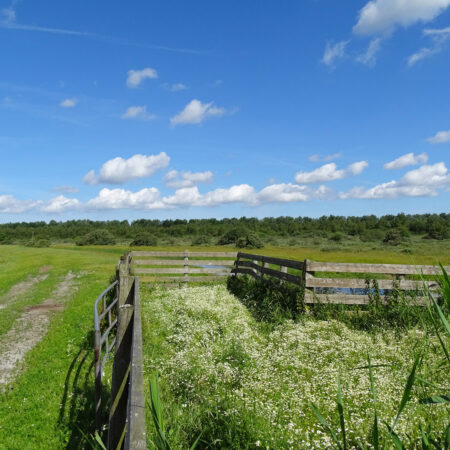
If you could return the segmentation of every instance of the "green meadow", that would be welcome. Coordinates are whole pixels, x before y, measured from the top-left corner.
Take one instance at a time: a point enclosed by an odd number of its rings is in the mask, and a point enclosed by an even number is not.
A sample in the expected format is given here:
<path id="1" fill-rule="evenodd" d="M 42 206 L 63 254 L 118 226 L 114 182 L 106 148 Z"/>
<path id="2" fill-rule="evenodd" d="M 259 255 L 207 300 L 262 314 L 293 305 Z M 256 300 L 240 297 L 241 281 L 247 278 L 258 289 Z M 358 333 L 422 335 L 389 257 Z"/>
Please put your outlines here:
<path id="1" fill-rule="evenodd" d="M 309 392 L 328 417 L 335 420 L 331 400 L 320 401 L 322 394 L 333 395 L 337 366 L 346 377 L 352 365 L 361 363 L 360 357 L 344 351 L 353 339 L 361 344 L 365 352 L 372 352 L 377 363 L 382 363 L 384 353 L 399 375 L 395 379 L 382 372 L 376 377 L 386 377 L 386 398 L 395 392 L 392 403 L 397 402 L 401 383 L 411 363 L 412 353 L 406 350 L 423 331 L 416 329 L 408 330 L 397 344 L 393 332 L 374 337 L 345 327 L 341 322 L 328 327 L 316 321 L 303 330 L 301 322 L 284 321 L 277 327 L 256 321 L 249 310 L 222 286 L 190 288 L 187 295 L 143 286 L 143 306 L 145 369 L 148 383 L 156 371 L 161 372 L 162 398 L 174 448 L 182 448 L 202 433 L 201 448 L 222 448 L 219 443 L 238 449 L 248 438 L 248 448 L 262 445 L 274 448 L 281 443 L 287 448 L 296 448 L 295 436 L 300 435 L 314 446 L 328 441 L 320 437 L 323 430 L 309 409 L 291 421 L 286 414 L 291 405 L 298 412 L 306 407 L 297 396 L 289 403 L 287 396 L 290 388 L 280 393 L 279 388 L 296 368 L 288 362 L 291 356 L 310 358 L 310 367 L 298 372 L 298 384 L 304 375 L 310 384 L 297 394 Z M 93 304 L 97 296 L 109 283 L 121 254 L 130 249 L 127 245 L 79 247 L 63 243 L 45 249 L 10 245 L 0 245 L 0 353 L 8 346 L 7 337 L 24 312 L 50 298 L 70 270 L 77 276 L 74 291 L 65 301 L 63 309 L 50 312 L 48 330 L 13 371 L 13 380 L 0 387 L 0 448 L 10 449 L 59 448 L 90 448 L 82 433 L 91 434 L 93 425 Z M 449 241 L 410 240 L 409 249 L 349 241 L 331 244 L 324 238 L 319 242 L 300 242 L 298 246 L 271 245 L 253 252 L 292 259 L 308 259 L 326 261 L 421 264 L 450 263 Z M 321 349 L 329 355 L 314 366 L 314 354 L 295 353 L 293 349 L 301 344 L 314 348 L 305 332 L 317 337 Z M 150 250 L 230 251 L 234 247 L 216 246 L 188 246 L 181 242 L 176 246 L 138 247 Z M 356 408 L 359 392 L 354 390 L 355 379 L 345 379 L 343 390 L 350 395 L 349 406 Z M 266 346 L 270 342 L 293 346 L 290 353 L 279 353 L 278 365 L 272 366 L 271 358 L 278 350 Z M 362 413 L 355 417 L 353 438 L 369 430 Z M 10 298 L 8 294 L 14 286 L 38 277 L 40 281 Z M 328 370 L 321 390 L 313 392 L 316 370 Z M 343 347 L 334 355 L 326 342 L 335 340 L 337 335 Z M 443 417 L 437 413 L 435 422 L 424 421 L 425 426 L 440 426 Z M 230 315 L 229 328 L 221 326 L 221 313 Z M 197 348 L 185 361 L 180 351 Z M 367 373 L 360 373 L 358 380 L 367 388 Z M 430 371 L 441 361 L 437 357 L 429 361 Z M 184 320 L 179 337 L 173 327 Z M 229 429 L 230 436 L 222 442 L 220 434 Z M 152 425 L 149 417 L 149 447 L 152 439 Z M 270 404 L 277 415 L 273 417 L 266 411 Z M 417 417 L 424 418 L 428 412 L 420 408 Z M 247 330 L 241 342 L 239 330 L 241 326 Z M 437 377 L 436 384 L 442 387 L 446 382 Z M 434 338 L 430 337 L 431 346 L 439 347 Z M 291 432 L 279 431 L 280 427 L 295 430 Z M 253 398 L 254 402 L 250 409 L 245 406 Z M 270 380 L 272 371 L 280 376 Z M 341 361 L 332 370 L 337 357 Z M 174 343 L 175 337 L 186 341 Z M 386 420 L 391 417 L 383 410 Z M 171 363 L 168 354 L 175 358 Z"/>

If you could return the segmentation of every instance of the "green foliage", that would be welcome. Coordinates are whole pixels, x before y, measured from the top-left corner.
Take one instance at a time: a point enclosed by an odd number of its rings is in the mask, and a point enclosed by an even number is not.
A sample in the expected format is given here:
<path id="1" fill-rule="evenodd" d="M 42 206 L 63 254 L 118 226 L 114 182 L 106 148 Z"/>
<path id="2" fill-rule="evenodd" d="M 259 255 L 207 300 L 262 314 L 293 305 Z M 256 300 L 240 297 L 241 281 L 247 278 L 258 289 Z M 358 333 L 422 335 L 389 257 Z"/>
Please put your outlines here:
<path id="1" fill-rule="evenodd" d="M 83 237 L 76 240 L 76 244 L 79 246 L 92 245 L 111 245 L 115 243 L 115 239 L 113 235 L 107 230 L 96 230 L 87 234 Z"/>
<path id="2" fill-rule="evenodd" d="M 398 245 L 404 241 L 409 235 L 409 234 L 407 230 L 403 228 L 399 228 L 399 229 L 388 230 L 384 237 L 383 242 L 390 245 Z"/>
<path id="3" fill-rule="evenodd" d="M 335 242 L 339 242 L 343 240 L 345 236 L 344 235 L 344 234 L 340 232 L 335 232 L 337 233 L 333 233 L 329 238 L 331 240 Z"/>
<path id="4" fill-rule="evenodd" d="M 51 243 L 51 241 L 47 239 L 38 239 L 34 240 L 35 239 L 28 241 L 26 245 L 28 247 L 43 248 L 50 247 Z"/>
<path id="5" fill-rule="evenodd" d="M 264 245 L 260 238 L 254 233 L 243 227 L 238 227 L 230 230 L 220 237 L 218 241 L 218 245 L 233 245 L 239 248 L 260 248 L 264 247 Z"/>
<path id="6" fill-rule="evenodd" d="M 365 231 L 359 236 L 361 241 L 366 242 L 377 242 L 382 241 L 385 236 L 385 232 L 383 230 L 379 229 L 370 229 Z"/>
<path id="7" fill-rule="evenodd" d="M 135 238 L 130 244 L 130 246 L 157 246 L 158 242 L 157 238 L 149 233 L 141 232 L 143 233 L 138 233 Z"/>
<path id="8" fill-rule="evenodd" d="M 202 235 L 195 237 L 192 241 L 192 245 L 195 246 L 209 245 L 211 242 L 210 238 L 206 235 Z"/>
<path id="9" fill-rule="evenodd" d="M 227 282 L 227 289 L 242 301 L 244 305 L 248 308 L 257 320 L 275 323 L 279 323 L 285 319 L 297 317 L 300 311 L 304 310 L 302 298 L 303 294 L 301 289 L 287 283 L 283 283 L 279 280 L 273 277 L 261 279 L 254 279 L 246 275 L 237 277 L 228 277 Z"/>

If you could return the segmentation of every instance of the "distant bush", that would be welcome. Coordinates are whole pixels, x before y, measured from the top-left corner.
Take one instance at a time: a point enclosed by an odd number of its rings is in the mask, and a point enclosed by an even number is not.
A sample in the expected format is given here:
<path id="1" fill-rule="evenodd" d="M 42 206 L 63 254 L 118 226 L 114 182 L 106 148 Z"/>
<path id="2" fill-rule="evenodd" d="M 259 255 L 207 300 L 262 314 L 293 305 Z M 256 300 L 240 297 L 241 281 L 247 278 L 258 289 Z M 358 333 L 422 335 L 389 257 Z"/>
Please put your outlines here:
<path id="1" fill-rule="evenodd" d="M 156 246 L 158 242 L 157 238 L 149 233 L 138 233 L 135 238 L 130 244 L 132 246 Z"/>
<path id="2" fill-rule="evenodd" d="M 80 238 L 76 239 L 76 245 L 80 246 L 89 245 L 111 245 L 115 244 L 115 239 L 113 235 L 109 231 L 102 229 L 96 230 L 91 232 Z"/>
<path id="3" fill-rule="evenodd" d="M 210 243 L 210 239 L 208 236 L 204 235 L 200 235 L 192 240 L 192 245 L 196 246 L 205 245 L 209 245 Z"/>
<path id="4" fill-rule="evenodd" d="M 378 229 L 368 229 L 370 230 L 365 230 L 359 237 L 361 241 L 366 242 L 375 242 L 383 240 L 385 236 L 385 234 L 382 230 Z"/>
<path id="5" fill-rule="evenodd" d="M 333 241 L 338 242 L 342 241 L 344 238 L 344 234 L 340 232 L 335 232 L 337 233 L 334 233 L 328 238 Z"/>
<path id="6" fill-rule="evenodd" d="M 25 245 L 29 247 L 42 248 L 50 247 L 51 243 L 51 241 L 47 239 L 34 239 L 29 241 L 28 241 Z"/>
<path id="7" fill-rule="evenodd" d="M 405 241 L 405 240 L 409 235 L 408 231 L 402 228 L 397 228 L 399 229 L 394 229 L 387 231 L 383 240 L 383 242 L 388 244 L 391 245 L 398 245 L 403 242 Z"/>
<path id="8" fill-rule="evenodd" d="M 442 226 L 437 225 L 432 227 L 424 238 L 426 239 L 430 239 L 441 240 L 448 239 L 450 236 L 450 232 L 449 228 Z"/>
<path id="9" fill-rule="evenodd" d="M 238 248 L 260 248 L 264 247 L 264 245 L 260 238 L 254 233 L 244 228 L 234 228 L 225 233 L 218 241 L 218 245 L 226 245 L 230 244 L 234 245 Z"/>
<path id="10" fill-rule="evenodd" d="M 231 229 L 225 233 L 225 234 L 220 237 L 217 243 L 219 245 L 228 245 L 230 244 L 235 245 L 238 239 L 244 236 L 248 233 L 248 230 L 242 227 L 237 227 Z"/>
<path id="11" fill-rule="evenodd" d="M 248 234 L 242 237 L 238 238 L 238 239 L 235 244 L 237 248 L 263 248 L 264 246 L 263 242 L 262 242 L 256 234 L 249 232 Z"/>

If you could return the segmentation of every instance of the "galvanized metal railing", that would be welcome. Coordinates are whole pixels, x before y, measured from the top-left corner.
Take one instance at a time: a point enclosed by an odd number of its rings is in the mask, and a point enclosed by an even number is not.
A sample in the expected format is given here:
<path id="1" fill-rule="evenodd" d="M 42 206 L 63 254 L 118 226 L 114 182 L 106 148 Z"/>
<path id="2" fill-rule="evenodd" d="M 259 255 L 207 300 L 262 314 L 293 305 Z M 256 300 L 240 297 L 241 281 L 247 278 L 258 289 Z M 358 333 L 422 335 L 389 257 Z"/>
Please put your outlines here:
<path id="1" fill-rule="evenodd" d="M 95 373 L 95 425 L 97 430 L 101 429 L 102 405 L 101 401 L 102 393 L 102 383 L 103 371 L 108 355 L 114 347 L 116 340 L 115 335 L 110 341 L 110 333 L 113 332 L 117 324 L 117 315 L 112 321 L 112 310 L 117 303 L 119 298 L 118 285 L 118 280 L 116 280 L 97 297 L 94 306 L 94 328 L 95 332 L 94 343 Z M 115 297 L 112 302 L 107 305 L 106 297 L 113 289 L 115 292 Z M 106 329 L 102 332 L 102 320 L 107 318 Z M 102 350 L 104 347 L 104 354 L 102 359 Z M 101 305 L 101 311 L 99 314 L 99 305 Z"/>

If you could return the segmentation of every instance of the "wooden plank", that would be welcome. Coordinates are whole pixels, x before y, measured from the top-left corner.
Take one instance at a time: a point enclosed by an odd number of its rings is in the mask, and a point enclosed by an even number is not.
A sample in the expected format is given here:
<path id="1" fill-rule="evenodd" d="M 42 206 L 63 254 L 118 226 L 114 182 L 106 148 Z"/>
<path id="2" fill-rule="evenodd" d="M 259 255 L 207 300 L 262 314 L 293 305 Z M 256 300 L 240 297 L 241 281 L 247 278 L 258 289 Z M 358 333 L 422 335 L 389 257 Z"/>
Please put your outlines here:
<path id="1" fill-rule="evenodd" d="M 131 363 L 127 412 L 127 432 L 125 438 L 125 450 L 132 449 L 146 449 L 145 401 L 143 370 L 142 341 L 142 331 L 141 314 L 140 297 L 139 278 L 136 277 L 134 284 L 134 303 L 133 334 L 131 352 Z"/>
<path id="2" fill-rule="evenodd" d="M 305 290 L 305 303 L 310 304 L 318 303 L 325 304 L 346 304 L 365 305 L 369 303 L 369 298 L 367 295 L 335 294 L 315 294 Z"/>
<path id="3" fill-rule="evenodd" d="M 269 263 L 271 264 L 284 266 L 300 270 L 303 270 L 304 265 L 304 261 L 298 261 L 280 258 L 270 257 L 262 255 L 258 255 L 243 253 L 239 252 L 239 257 L 242 258 L 260 261 L 264 263 Z"/>
<path id="4" fill-rule="evenodd" d="M 442 273 L 439 266 L 424 265 L 420 266 L 395 264 L 377 264 L 355 263 L 338 263 L 320 262 L 308 261 L 308 272 L 331 272 L 364 273 L 395 274 L 418 274 L 422 273 L 425 275 L 434 275 Z M 450 266 L 445 269 L 450 271 Z"/>
<path id="5" fill-rule="evenodd" d="M 318 287 L 341 288 L 358 288 L 363 289 L 367 288 L 365 279 L 330 278 L 306 277 L 306 287 Z M 376 281 L 380 289 L 391 289 L 395 288 L 405 290 L 423 290 L 423 285 L 422 281 L 408 280 L 393 280 L 377 279 Z M 439 284 L 434 281 L 426 281 L 425 284 L 431 289 L 438 288 Z"/>
<path id="6" fill-rule="evenodd" d="M 243 261 L 239 260 L 239 266 L 241 266 L 255 269 L 261 274 L 266 274 L 274 277 L 278 279 L 290 282 L 297 285 L 301 285 L 301 278 L 297 276 L 287 273 L 279 271 L 274 269 L 268 268 L 263 267 L 250 261 Z M 257 276 L 253 271 L 250 272 Z M 250 270 L 248 268 L 249 272 L 244 272 L 249 274 Z M 242 271 L 238 273 L 243 273 Z"/>
<path id="7" fill-rule="evenodd" d="M 181 260 L 132 260 L 131 267 L 139 265 L 164 265 L 183 266 L 187 263 L 185 261 L 180 259 Z M 234 260 L 189 260 L 186 265 L 193 266 L 207 265 L 230 266 L 234 266 Z"/>
<path id="8" fill-rule="evenodd" d="M 318 303 L 322 304 L 326 304 L 367 305 L 369 304 L 369 296 L 365 295 L 337 294 L 316 294 L 309 291 L 305 291 L 305 303 L 310 304 Z M 410 300 L 410 305 L 423 306 L 427 303 L 427 299 L 424 297 L 419 297 Z M 385 301 L 383 295 L 380 300 L 383 304 Z"/>
<path id="9" fill-rule="evenodd" d="M 300 286 L 301 284 L 301 278 L 297 276 L 272 269 L 268 268 L 261 268 L 261 271 L 265 274 L 272 276 L 281 280 L 287 281 L 296 285 Z"/>
<path id="10" fill-rule="evenodd" d="M 132 258 L 138 257 L 146 257 L 150 256 L 163 257 L 185 257 L 185 252 L 167 251 L 132 251 L 130 254 Z M 223 257 L 236 258 L 237 252 L 187 252 L 188 257 Z"/>
<path id="11" fill-rule="evenodd" d="M 174 282 L 184 283 L 186 280 L 186 278 L 182 276 L 178 277 L 172 277 L 168 276 L 166 277 L 140 277 L 140 282 L 164 283 L 169 282 L 173 283 Z M 189 282 L 207 282 L 222 281 L 226 279 L 226 276 L 199 276 L 197 277 L 189 276 L 187 280 Z"/>
<path id="12" fill-rule="evenodd" d="M 210 273 L 229 273 L 229 269 L 223 268 L 189 268 L 188 271 L 184 268 L 135 268 L 131 271 L 136 275 L 141 274 L 174 274 L 178 273 L 182 274 L 187 273 L 191 274 Z"/>

